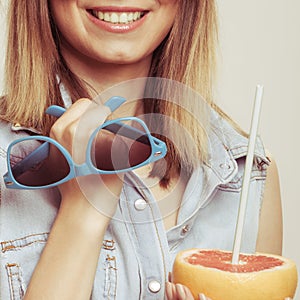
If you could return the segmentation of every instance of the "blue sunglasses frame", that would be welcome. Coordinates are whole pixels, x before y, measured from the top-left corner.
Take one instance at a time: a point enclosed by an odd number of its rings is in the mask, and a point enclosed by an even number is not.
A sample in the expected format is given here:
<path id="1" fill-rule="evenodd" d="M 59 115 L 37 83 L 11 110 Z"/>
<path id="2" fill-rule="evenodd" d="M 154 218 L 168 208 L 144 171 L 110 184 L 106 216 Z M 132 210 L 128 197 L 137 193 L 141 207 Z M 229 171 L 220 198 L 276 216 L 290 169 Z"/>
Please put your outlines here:
<path id="1" fill-rule="evenodd" d="M 50 188 L 61 184 L 73 178 L 93 174 L 116 174 L 131 171 L 153 162 L 157 161 L 165 156 L 167 152 L 166 144 L 162 141 L 152 136 L 146 124 L 141 119 L 134 117 L 127 117 L 107 121 L 96 128 L 90 137 L 86 151 L 86 161 L 82 164 L 76 164 L 73 160 L 69 152 L 61 145 L 56 141 L 49 137 L 43 136 L 32 136 L 26 137 L 13 141 L 9 146 L 7 152 L 7 164 L 8 172 L 3 176 L 6 187 L 12 189 L 35 189 Z M 105 129 L 117 134 L 119 128 L 122 128 L 122 135 L 132 139 L 151 146 L 151 153 L 148 158 L 141 163 L 125 169 L 117 170 L 102 170 L 98 169 L 93 165 L 90 154 L 92 149 L 93 141 L 97 134 L 101 129 Z M 37 186 L 29 186 L 19 183 L 14 177 L 10 162 L 10 154 L 13 146 L 23 141 L 26 141 L 31 140 L 46 141 L 44 143 L 19 162 L 13 166 L 14 173 L 22 174 L 47 158 L 49 154 L 50 144 L 51 144 L 58 148 L 66 159 L 70 169 L 70 172 L 65 177 L 58 181 L 47 185 Z M 107 106 L 113 111 L 126 101 L 123 97 L 112 97 L 104 104 Z M 64 108 L 57 106 L 51 106 L 47 109 L 46 113 L 59 117 L 65 112 Z M 143 127 L 144 131 L 139 130 L 123 123 L 127 121 L 134 121 L 138 123 Z"/>

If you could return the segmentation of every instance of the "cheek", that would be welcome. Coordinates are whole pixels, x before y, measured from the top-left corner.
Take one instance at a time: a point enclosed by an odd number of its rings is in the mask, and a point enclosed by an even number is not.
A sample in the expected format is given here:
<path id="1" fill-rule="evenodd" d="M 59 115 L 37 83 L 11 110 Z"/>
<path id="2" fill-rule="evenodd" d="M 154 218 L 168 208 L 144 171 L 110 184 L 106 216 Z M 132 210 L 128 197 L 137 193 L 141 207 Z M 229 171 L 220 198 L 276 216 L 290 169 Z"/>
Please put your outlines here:
<path id="1" fill-rule="evenodd" d="M 50 0 L 50 12 L 58 30 L 61 34 L 66 37 L 72 34 L 76 37 L 76 33 L 82 27 L 82 23 L 80 13 L 76 5 L 76 1 L 72 0 Z"/>
<path id="2" fill-rule="evenodd" d="M 160 17 L 160 20 L 158 20 L 157 24 L 153 26 L 150 30 L 154 38 L 155 38 L 161 42 L 167 35 L 170 31 L 174 23 L 176 16 L 176 10 L 172 9 L 173 10 L 168 10 L 164 15 L 163 13 Z"/>
<path id="3" fill-rule="evenodd" d="M 49 2 L 50 12 L 54 20 L 55 25 L 56 24 L 59 24 L 63 19 L 68 17 L 68 14 L 64 13 L 64 12 L 68 11 L 67 5 L 66 5 L 65 1 L 51 0 Z"/>

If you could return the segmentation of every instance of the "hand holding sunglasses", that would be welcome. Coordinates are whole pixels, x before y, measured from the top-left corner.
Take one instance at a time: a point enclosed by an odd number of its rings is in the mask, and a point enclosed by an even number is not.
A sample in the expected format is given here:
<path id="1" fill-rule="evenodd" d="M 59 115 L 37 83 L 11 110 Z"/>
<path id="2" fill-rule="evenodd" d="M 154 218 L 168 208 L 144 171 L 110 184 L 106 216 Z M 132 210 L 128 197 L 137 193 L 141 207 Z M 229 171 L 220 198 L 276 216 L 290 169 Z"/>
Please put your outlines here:
<path id="1" fill-rule="evenodd" d="M 32 189 L 49 188 L 63 183 L 75 177 L 84 176 L 92 174 L 113 174 L 130 171 L 156 161 L 164 157 L 167 151 L 165 143 L 151 135 L 146 125 L 141 119 L 134 117 L 127 117 L 113 120 L 107 121 L 95 129 L 89 139 L 86 151 L 86 159 L 85 163 L 79 165 L 75 163 L 67 150 L 56 141 L 51 138 L 43 136 L 30 136 L 16 140 L 9 145 L 7 153 L 7 162 L 8 172 L 3 176 L 5 184 L 7 188 L 21 189 Z M 107 106 L 113 111 L 126 101 L 121 97 L 112 97 L 103 105 Z M 65 112 L 64 108 L 57 106 L 50 106 L 45 113 L 59 117 Z M 26 152 L 27 156 L 23 158 L 22 153 Z"/>

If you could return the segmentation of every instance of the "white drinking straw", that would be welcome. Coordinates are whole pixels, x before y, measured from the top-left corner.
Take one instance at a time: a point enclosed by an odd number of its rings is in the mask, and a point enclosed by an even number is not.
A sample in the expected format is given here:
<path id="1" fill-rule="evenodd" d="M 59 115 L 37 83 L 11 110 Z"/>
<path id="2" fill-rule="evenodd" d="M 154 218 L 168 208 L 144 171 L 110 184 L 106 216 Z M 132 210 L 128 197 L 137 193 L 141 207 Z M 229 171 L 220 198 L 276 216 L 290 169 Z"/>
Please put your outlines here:
<path id="1" fill-rule="evenodd" d="M 248 147 L 248 150 L 245 165 L 244 175 L 243 179 L 241 195 L 237 221 L 235 235 L 233 250 L 232 259 L 232 264 L 239 264 L 239 256 L 240 252 L 243 229 L 247 204 L 249 188 L 252 167 L 253 163 L 255 146 L 260 114 L 261 106 L 263 91 L 263 86 L 257 84 L 256 89 L 255 101 L 253 109 L 251 125 Z"/>

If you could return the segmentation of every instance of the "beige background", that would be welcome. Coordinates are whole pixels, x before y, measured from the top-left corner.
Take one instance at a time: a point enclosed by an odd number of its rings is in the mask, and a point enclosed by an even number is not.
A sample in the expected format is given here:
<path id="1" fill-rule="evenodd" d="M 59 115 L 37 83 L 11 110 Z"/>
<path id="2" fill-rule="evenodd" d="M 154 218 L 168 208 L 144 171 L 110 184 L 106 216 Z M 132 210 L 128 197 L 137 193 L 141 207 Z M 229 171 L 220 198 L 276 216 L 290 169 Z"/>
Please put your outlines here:
<path id="1" fill-rule="evenodd" d="M 266 146 L 276 159 L 280 174 L 284 219 L 284 244 L 283 255 L 295 259 L 299 270 L 300 262 L 300 238 L 299 234 L 300 222 L 300 200 L 296 190 L 300 190 L 299 178 L 300 165 L 298 152 L 300 151 L 299 132 L 300 127 L 298 122 L 300 106 L 300 17 L 300 0 L 247 0 L 218 0 L 220 20 L 220 40 L 219 75 L 216 96 L 219 105 L 223 108 L 247 131 L 249 130 L 255 88 L 256 84 L 263 84 L 265 89 L 260 126 L 260 133 Z M 0 9 L 0 26 L 1 30 L 0 39 L 0 88 L 2 92 L 4 50 L 4 26 L 5 22 L 3 7 L 7 1 L 2 1 Z M 300 292 L 295 299 L 300 299 Z"/>
<path id="2" fill-rule="evenodd" d="M 300 92 L 300 16 L 300 0 L 234 0 L 218 0 L 220 20 L 220 36 L 219 79 L 217 89 L 218 104 L 228 112 L 245 130 L 249 131 L 256 84 L 264 84 L 264 94 L 259 132 L 267 149 L 273 154 L 279 169 L 282 195 L 284 226 L 284 240 L 283 255 L 296 260 L 299 273 L 300 259 L 300 200 L 299 193 L 300 187 L 299 180 L 300 160 L 299 162 L 300 138 L 299 130 Z M 300 300 L 299 287 L 295 300 Z"/>

